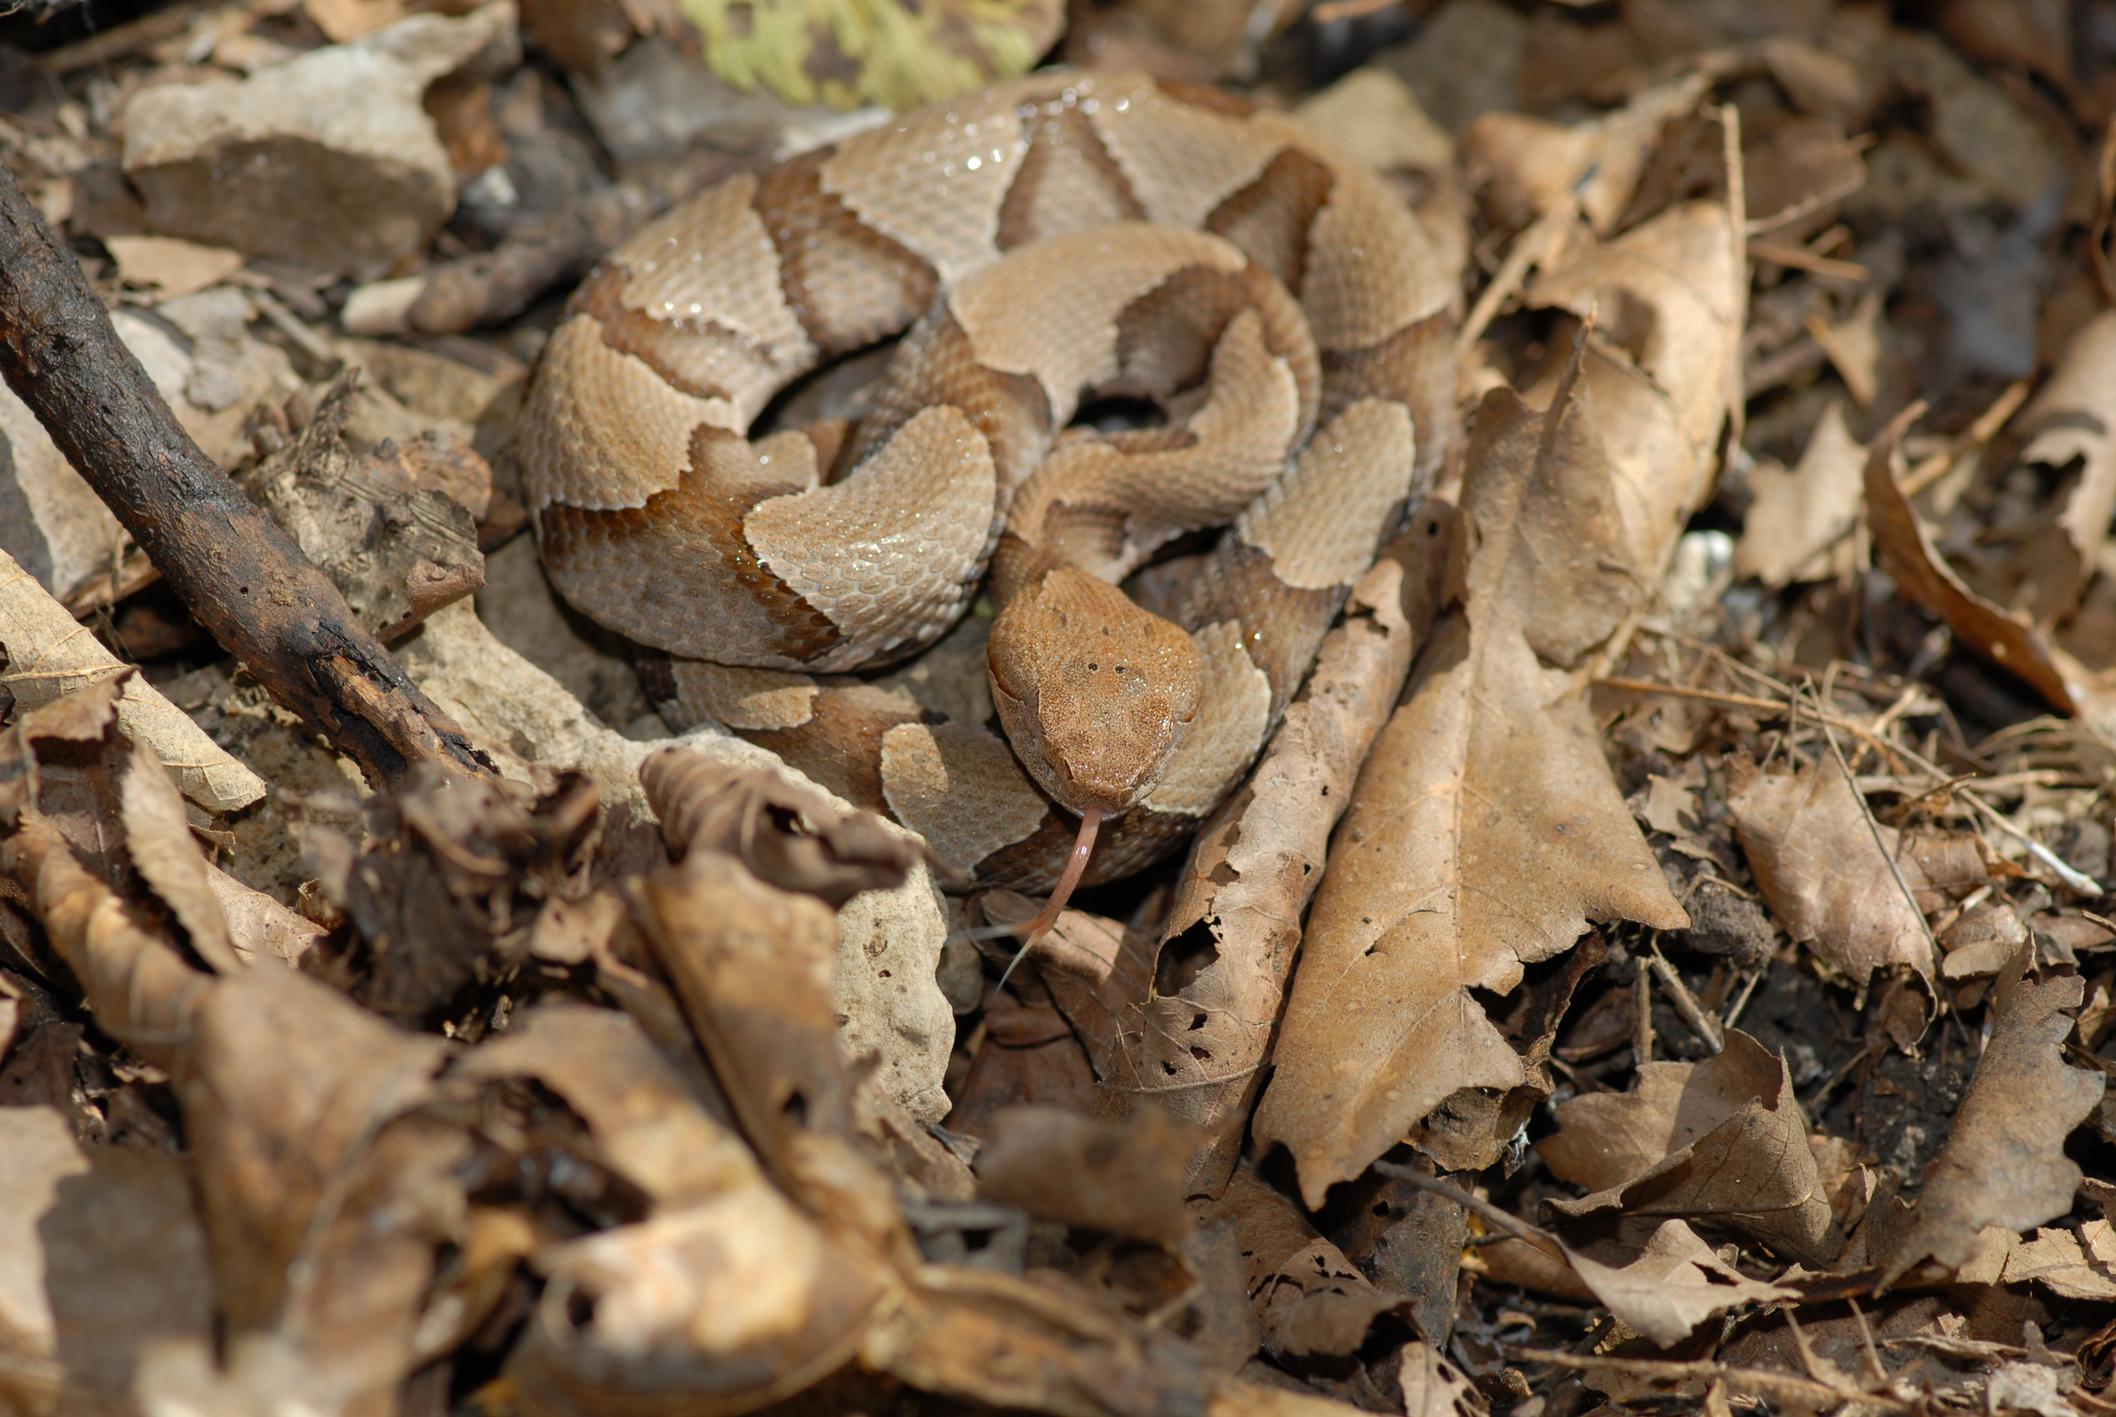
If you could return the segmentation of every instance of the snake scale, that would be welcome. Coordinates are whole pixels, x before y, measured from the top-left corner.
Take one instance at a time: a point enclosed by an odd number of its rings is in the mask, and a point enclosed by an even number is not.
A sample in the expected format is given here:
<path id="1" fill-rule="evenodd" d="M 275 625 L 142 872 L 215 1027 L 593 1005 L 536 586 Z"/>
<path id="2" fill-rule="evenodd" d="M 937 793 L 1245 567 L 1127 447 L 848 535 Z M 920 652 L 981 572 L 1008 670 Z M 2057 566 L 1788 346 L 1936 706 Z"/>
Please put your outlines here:
<path id="1" fill-rule="evenodd" d="M 580 287 L 542 357 L 522 416 L 519 457 L 549 576 L 578 611 L 674 658 L 672 678 L 691 707 L 776 750 L 827 786 L 920 832 L 953 882 L 1048 887 L 1105 820 L 1089 879 L 1134 871 L 1183 840 L 1253 763 L 1354 581 L 1439 465 L 1452 415 L 1453 285 L 1415 217 L 1387 187 L 1279 114 L 1134 74 L 1046 72 L 901 119 L 761 172 L 727 179 L 653 222 L 609 255 Z M 911 656 L 961 619 L 984 585 L 996 610 L 985 652 L 992 711 L 945 718 L 897 686 L 849 676 Z M 752 436 L 752 426 L 782 390 L 827 362 L 902 335 L 865 416 Z M 1217 529 L 1145 607 L 1118 586 L 1157 555 Z M 1108 432 L 1071 424 L 1084 404 L 1148 400 L 1162 421 Z"/>

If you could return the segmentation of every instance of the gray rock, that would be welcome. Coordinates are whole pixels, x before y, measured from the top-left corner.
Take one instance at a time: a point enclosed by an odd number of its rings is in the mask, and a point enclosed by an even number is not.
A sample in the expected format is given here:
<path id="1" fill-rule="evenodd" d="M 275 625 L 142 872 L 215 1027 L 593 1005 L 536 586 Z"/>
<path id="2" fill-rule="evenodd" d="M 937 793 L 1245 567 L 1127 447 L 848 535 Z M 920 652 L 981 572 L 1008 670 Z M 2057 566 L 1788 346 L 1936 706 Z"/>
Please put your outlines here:
<path id="1" fill-rule="evenodd" d="M 354 43 L 320 48 L 248 77 L 150 88 L 137 93 L 125 109 L 123 167 L 145 201 L 149 222 L 161 232 L 361 278 L 382 273 L 423 247 L 456 203 L 456 178 L 440 138 L 420 103 L 427 85 L 476 61 L 509 63 L 519 44 L 513 5 L 502 0 L 457 19 L 422 13 Z"/>

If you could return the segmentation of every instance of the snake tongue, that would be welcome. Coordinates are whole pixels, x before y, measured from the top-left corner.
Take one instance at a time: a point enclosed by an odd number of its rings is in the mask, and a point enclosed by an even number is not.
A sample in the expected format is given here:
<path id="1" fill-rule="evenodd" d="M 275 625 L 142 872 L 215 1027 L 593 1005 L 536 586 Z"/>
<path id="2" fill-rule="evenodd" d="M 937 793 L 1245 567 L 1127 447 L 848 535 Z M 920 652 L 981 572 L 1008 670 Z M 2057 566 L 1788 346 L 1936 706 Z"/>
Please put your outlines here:
<path id="1" fill-rule="evenodd" d="M 1089 808 L 1081 814 L 1081 825 L 1074 846 L 1063 871 L 1041 911 L 1020 929 L 1021 945 L 992 990 L 995 997 L 1038 938 L 1053 926 L 1080 882 L 1093 849 L 1103 815 L 1099 808 Z"/>

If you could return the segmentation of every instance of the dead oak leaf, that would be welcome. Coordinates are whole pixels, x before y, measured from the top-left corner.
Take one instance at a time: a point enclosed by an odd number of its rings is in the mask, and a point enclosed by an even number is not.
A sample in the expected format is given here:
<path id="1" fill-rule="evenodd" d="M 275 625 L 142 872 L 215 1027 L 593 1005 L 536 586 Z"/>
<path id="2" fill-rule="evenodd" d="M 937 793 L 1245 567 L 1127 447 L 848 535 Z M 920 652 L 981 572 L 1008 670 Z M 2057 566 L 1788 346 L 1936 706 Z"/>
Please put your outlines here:
<path id="1" fill-rule="evenodd" d="M 2100 1103 L 2106 1084 L 2101 1074 L 2067 1066 L 2061 1049 L 2074 1024 L 2066 1012 L 2081 1005 L 2085 985 L 2077 975 L 2030 982 L 2012 973 L 2000 983 L 1992 1035 L 1939 1153 L 1927 1169 L 1913 1219 L 1883 1274 L 1888 1285 L 1928 1256 L 1951 1268 L 1968 1261 L 1983 1227 L 1993 1224 L 2020 1232 L 2066 1213 L 2084 1173 L 2062 1152 L 2066 1138 Z"/>
<path id="2" fill-rule="evenodd" d="M 1736 832 L 1771 911 L 1794 939 L 1808 945 L 1829 965 L 1862 983 L 1877 969 L 1906 964 L 1928 980 L 1934 969 L 1931 941 L 1913 894 L 1927 883 L 1917 858 L 1900 850 L 1896 829 L 1869 824 L 1855 788 L 1835 761 L 1814 761 L 1794 773 L 1739 773 L 1730 798 Z"/>
<path id="3" fill-rule="evenodd" d="M 1944 621 L 1963 643 L 2029 685 L 2059 712 L 2076 713 L 2087 697 L 2084 669 L 2050 643 L 2029 624 L 1971 590 L 1937 550 L 1895 479 L 1901 437 L 1924 407 L 1913 404 L 1888 425 L 1871 445 L 1865 471 L 1865 503 L 1880 565 L 1906 594 Z"/>
<path id="4" fill-rule="evenodd" d="M 1856 524 L 1862 496 L 1865 449 L 1850 432 L 1841 401 L 1832 401 L 1815 427 L 1797 465 L 1787 470 L 1775 464 L 1759 464 L 1749 476 L 1753 497 L 1735 553 L 1735 573 L 1781 588 L 1795 582 L 1827 579 L 1851 566 L 1853 547 L 1849 534 Z"/>
<path id="5" fill-rule="evenodd" d="M 2037 564 L 2031 571 L 2037 586 L 2034 620 L 2046 625 L 2074 609 L 2092 574 L 2096 555 L 2107 539 L 2116 504 L 2116 432 L 2107 411 L 2116 404 L 2116 312 L 2105 312 L 2075 332 L 2047 382 L 2021 414 L 2011 436 L 2019 439 L 2017 461 L 2049 469 L 2060 489 L 2053 536 L 2034 537 Z"/>
<path id="6" fill-rule="evenodd" d="M 1843 1247 L 1808 1139 L 1808 1129 L 1782 1059 L 1739 1030 L 1729 1032 L 1724 1051 L 1700 1063 L 1659 1062 L 1643 1065 L 1632 1092 L 1583 1094 L 1559 1106 L 1559 1130 L 1536 1147 L 1555 1175 L 1595 1191 L 1581 1200 L 1554 1202 L 1554 1209 L 1569 1217 L 1586 1217 L 1613 1212 L 1631 1216 L 1672 1216 L 1729 1227 L 1805 1264 L 1825 1264 Z"/>
<path id="7" fill-rule="evenodd" d="M 1566 1249 L 1573 1269 L 1616 1317 L 1663 1348 L 1681 1342 L 1706 1318 L 1742 1304 L 1768 1302 L 1795 1297 L 1795 1290 L 1748 1278 L 1722 1262 L 1685 1222 L 1670 1218 L 1653 1229 L 1642 1247 L 1628 1252 L 1622 1239 L 1587 1250 Z"/>
<path id="8" fill-rule="evenodd" d="M 1569 950 L 1593 919 L 1625 918 L 1668 929 L 1688 923 L 1611 776 L 1574 673 L 1543 662 L 1580 659 L 1619 624 L 1638 593 L 1604 457 L 1574 376 L 1567 376 L 1545 414 L 1504 388 L 1488 395 L 1473 421 L 1464 509 L 1481 538 L 1468 570 L 1468 613 L 1438 630 L 1407 699 L 1384 730 L 1359 779 L 1314 905 L 1277 1047 L 1277 1070 L 1254 1121 L 1259 1143 L 1283 1142 L 1294 1155 L 1305 1201 L 1317 1206 L 1330 1185 L 1358 1174 L 1459 1087 L 1510 1088 L 1524 1080 L 1524 1063 L 1470 991 L 1510 992 L 1526 965 Z"/>
<path id="9" fill-rule="evenodd" d="M 979 1192 L 987 1199 L 1066 1223 L 1159 1243 L 1174 1251 L 1190 1233 L 1193 1218 L 1183 1203 L 1183 1171 L 1198 1140 L 1195 1130 L 1158 1107 L 1142 1106 L 1121 1122 L 1093 1120 L 1055 1107 L 1028 1105 L 1009 1108 L 999 1114 L 991 1137 L 976 1158 Z"/>

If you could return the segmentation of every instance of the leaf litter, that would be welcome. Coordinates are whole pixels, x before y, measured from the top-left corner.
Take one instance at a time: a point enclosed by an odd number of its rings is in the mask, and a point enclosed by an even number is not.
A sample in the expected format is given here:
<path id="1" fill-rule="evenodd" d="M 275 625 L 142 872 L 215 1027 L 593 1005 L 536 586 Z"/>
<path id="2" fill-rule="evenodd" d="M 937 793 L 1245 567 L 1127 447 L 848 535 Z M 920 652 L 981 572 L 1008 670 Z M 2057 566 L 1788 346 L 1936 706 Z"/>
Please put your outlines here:
<path id="1" fill-rule="evenodd" d="M 2116 714 L 2116 323 L 2107 263 L 2116 46 L 2091 3 L 1742 7 L 1500 3 L 1112 6 L 896 4 L 870 53 L 847 5 L 746 26 L 746 6 L 308 4 L 167 8 L 95 33 L 0 16 L 0 157 L 70 244 L 185 426 L 286 526 L 502 771 L 479 783 L 423 775 L 375 792 L 228 664 L 11 395 L 0 419 L 0 1408 L 20 1412 L 1087 1413 L 2108 1412 L 2116 1373 L 2116 901 Z M 513 404 L 564 289 L 611 240 L 681 193 L 880 118 L 797 106 L 973 88 L 1053 44 L 1066 61 L 1239 86 L 1376 165 L 1459 269 L 1458 425 L 1440 487 L 1360 585 L 1255 773 L 1175 863 L 1088 894 L 1001 988 L 911 834 L 851 808 L 712 726 L 661 722 L 652 667 L 565 614 L 542 587 L 507 451 Z M 366 128 L 315 97 L 365 72 L 387 91 Z"/>

